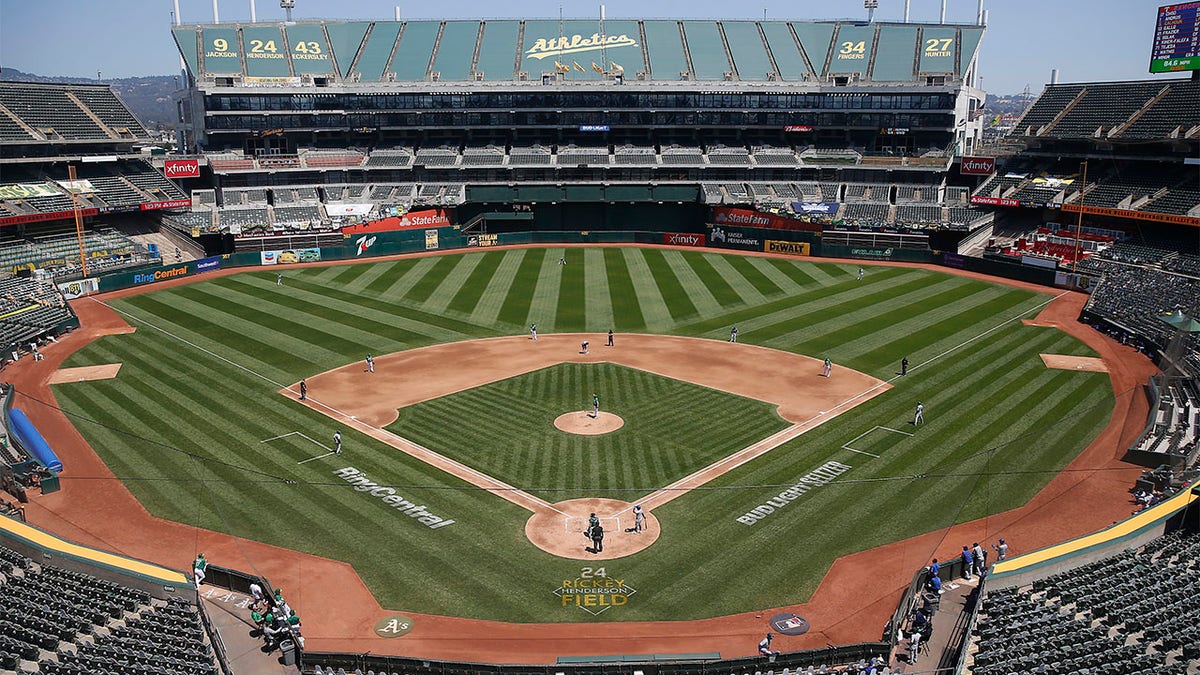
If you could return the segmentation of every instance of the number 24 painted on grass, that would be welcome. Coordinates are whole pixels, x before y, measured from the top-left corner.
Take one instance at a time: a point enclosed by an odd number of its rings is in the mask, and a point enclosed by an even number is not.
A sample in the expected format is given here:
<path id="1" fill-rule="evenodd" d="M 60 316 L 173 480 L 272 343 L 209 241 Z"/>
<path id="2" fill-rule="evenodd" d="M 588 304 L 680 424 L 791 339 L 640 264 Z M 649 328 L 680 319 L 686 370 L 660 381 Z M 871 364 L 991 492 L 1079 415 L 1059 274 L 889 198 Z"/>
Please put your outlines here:
<path id="1" fill-rule="evenodd" d="M 606 578 L 607 576 L 606 571 L 604 567 L 595 568 L 589 567 L 583 567 L 581 570 L 580 579 L 586 579 L 595 577 Z"/>

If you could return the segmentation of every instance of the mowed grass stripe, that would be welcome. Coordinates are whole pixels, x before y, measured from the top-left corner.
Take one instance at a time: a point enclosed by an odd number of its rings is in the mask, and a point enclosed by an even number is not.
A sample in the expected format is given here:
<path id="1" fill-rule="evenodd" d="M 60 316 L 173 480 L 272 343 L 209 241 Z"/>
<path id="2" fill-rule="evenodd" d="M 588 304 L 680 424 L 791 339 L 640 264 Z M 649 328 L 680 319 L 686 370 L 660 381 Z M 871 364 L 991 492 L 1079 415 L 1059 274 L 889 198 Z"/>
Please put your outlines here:
<path id="1" fill-rule="evenodd" d="M 497 318 L 510 325 L 527 328 L 533 296 L 546 254 L 543 249 L 525 249 L 520 252 L 521 258 L 512 283 L 503 302 Z"/>
<path id="2" fill-rule="evenodd" d="M 458 289 L 447 305 L 447 309 L 469 315 L 473 315 L 484 293 L 489 287 L 502 260 L 502 255 L 497 253 L 478 253 L 470 256 L 476 264 L 469 275 Z"/>
<path id="3" fill-rule="evenodd" d="M 689 264 L 685 255 L 678 251 L 669 250 L 662 252 L 664 261 L 668 264 L 695 307 L 697 312 L 701 316 L 717 316 L 723 311 L 722 305 L 712 293 L 695 269 Z"/>
<path id="4" fill-rule="evenodd" d="M 527 324 L 536 324 L 542 332 L 557 332 L 556 316 L 561 280 L 560 266 L 557 262 L 563 254 L 562 249 L 543 249 L 540 266 L 532 291 Z"/>
<path id="5" fill-rule="evenodd" d="M 585 266 L 583 256 L 579 255 L 571 255 L 573 262 L 563 265 L 559 265 L 559 287 L 554 322 L 555 332 L 578 331 L 584 330 L 585 304 L 586 291 L 584 270 Z"/>
<path id="6" fill-rule="evenodd" d="M 343 290 L 355 293 L 374 293 L 378 291 L 371 290 L 374 286 L 385 287 L 394 280 L 394 264 L 381 262 L 373 264 L 363 264 L 358 266 L 365 268 L 364 273 L 350 282 L 343 285 Z"/>
<path id="7" fill-rule="evenodd" d="M 424 278 L 428 275 L 437 263 L 437 257 L 422 257 L 422 258 L 402 260 L 397 262 L 397 266 L 392 274 L 386 275 L 377 286 L 373 286 L 373 290 L 378 290 L 378 298 L 385 300 L 400 301 Z M 390 283 L 383 284 L 383 279 L 389 279 Z"/>
<path id="8" fill-rule="evenodd" d="M 603 248 L 602 252 L 605 275 L 608 281 L 611 311 L 615 329 L 626 332 L 642 332 L 647 327 L 642 313 L 637 292 L 632 281 L 624 250 L 616 248 Z"/>
<path id="9" fill-rule="evenodd" d="M 693 270 L 714 298 L 724 307 L 731 307 L 743 304 L 743 300 L 724 277 L 715 270 L 709 255 L 689 252 L 683 255 L 684 259 Z M 721 256 L 711 256 L 717 258 Z"/>
<path id="10" fill-rule="evenodd" d="M 442 282 L 428 300 L 421 304 L 421 308 L 426 311 L 437 314 L 444 314 L 449 304 L 467 281 L 480 260 L 479 254 L 462 254 L 449 256 L 455 263 L 446 273 Z"/>
<path id="11" fill-rule="evenodd" d="M 644 249 L 620 248 L 620 252 L 632 278 L 638 281 L 632 285 L 647 330 L 651 332 L 664 332 L 675 324 L 667 301 L 653 280 L 650 260 Z M 660 264 L 662 260 L 660 255 L 657 260 Z"/>
<path id="12" fill-rule="evenodd" d="M 407 302 L 417 304 L 425 303 L 441 285 L 451 270 L 457 265 L 459 256 L 450 255 L 434 256 L 432 265 L 428 271 L 405 293 L 403 299 Z"/>
<path id="13" fill-rule="evenodd" d="M 340 272 L 332 278 L 331 283 L 344 287 L 353 282 L 370 269 L 370 265 L 350 265 L 345 267 L 341 268 Z M 285 284 L 287 276 L 289 275 L 285 274 Z"/>
<path id="14" fill-rule="evenodd" d="M 641 253 L 646 262 L 659 295 L 672 319 L 676 321 L 696 314 L 697 310 L 688 292 L 682 285 L 665 260 L 664 252 L 656 249 L 642 249 Z"/>
<path id="15" fill-rule="evenodd" d="M 793 260 L 774 257 L 766 258 L 753 257 L 749 259 L 758 264 L 764 264 L 785 277 L 798 287 L 802 287 L 817 284 L 817 280 L 805 270 L 812 267 L 806 264 L 803 270 L 800 263 Z M 770 274 L 767 270 L 763 272 Z"/>
<path id="16" fill-rule="evenodd" d="M 747 284 L 752 287 L 759 298 L 767 298 L 778 295 L 783 292 L 781 286 L 771 279 L 760 265 L 764 258 L 751 258 L 732 256 L 712 255 L 710 261 L 716 269 L 727 267 L 729 271 L 736 272 L 736 276 L 728 273 L 725 269 L 721 269 L 721 273 L 731 280 L 731 284 L 735 284 L 744 298 L 747 294 L 741 289 Z"/>
<path id="17" fill-rule="evenodd" d="M 273 298 L 273 304 L 290 309 L 297 316 L 309 317 L 309 322 L 332 332 L 344 331 L 350 334 L 358 334 L 355 342 L 347 344 L 338 354 L 343 360 L 349 353 L 358 359 L 358 353 L 370 348 L 382 350 L 382 343 L 413 345 L 425 344 L 445 335 L 444 331 L 420 322 L 412 322 L 392 316 L 391 321 L 386 321 L 386 314 L 331 300 L 329 296 L 306 290 L 298 289 L 290 293 Z M 221 280 L 222 287 L 247 299 L 260 298 L 259 290 L 234 276 Z"/>
<path id="18" fill-rule="evenodd" d="M 490 251 L 486 255 L 496 258 L 491 278 L 479 290 L 479 295 L 471 312 L 470 321 L 478 325 L 492 325 L 498 323 L 501 310 L 505 302 L 510 295 L 525 252 L 521 250 Z"/>
<path id="19" fill-rule="evenodd" d="M 584 301 L 586 322 L 585 329 L 591 331 L 604 331 L 614 327 L 613 318 L 613 310 L 603 249 L 587 249 L 583 251 L 585 295 Z"/>

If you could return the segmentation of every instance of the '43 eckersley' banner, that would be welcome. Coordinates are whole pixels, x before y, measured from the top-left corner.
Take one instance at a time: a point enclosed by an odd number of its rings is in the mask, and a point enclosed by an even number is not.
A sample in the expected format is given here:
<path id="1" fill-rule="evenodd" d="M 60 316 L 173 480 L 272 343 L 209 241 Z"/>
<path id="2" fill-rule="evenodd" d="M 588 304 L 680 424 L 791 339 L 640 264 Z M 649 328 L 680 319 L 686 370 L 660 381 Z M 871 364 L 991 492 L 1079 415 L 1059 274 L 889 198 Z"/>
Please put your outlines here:
<path id="1" fill-rule="evenodd" d="M 713 209 L 710 223 L 717 225 L 753 227 L 758 228 L 788 230 L 822 231 L 820 224 L 804 222 L 800 220 L 759 212 L 754 210 L 726 207 L 717 207 Z"/>

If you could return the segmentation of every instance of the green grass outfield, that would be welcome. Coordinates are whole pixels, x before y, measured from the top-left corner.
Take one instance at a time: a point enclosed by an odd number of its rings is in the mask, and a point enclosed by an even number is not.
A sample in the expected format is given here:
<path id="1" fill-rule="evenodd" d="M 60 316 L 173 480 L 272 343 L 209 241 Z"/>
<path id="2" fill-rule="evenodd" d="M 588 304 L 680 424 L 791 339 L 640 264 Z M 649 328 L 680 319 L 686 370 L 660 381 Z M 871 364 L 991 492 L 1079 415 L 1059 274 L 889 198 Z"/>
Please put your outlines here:
<path id="1" fill-rule="evenodd" d="M 552 502 L 604 494 L 616 499 L 633 499 L 681 479 L 790 425 L 776 414 L 772 404 L 609 363 L 592 364 L 561 364 L 400 409 L 399 418 L 386 429 Z M 625 423 L 619 430 L 591 437 L 559 432 L 552 424 L 557 416 L 571 411 L 590 410 L 592 392 L 600 395 L 603 413 L 620 415 Z M 713 411 L 720 411 L 720 434 L 713 435 Z M 472 424 L 447 424 L 446 420 L 471 420 Z"/>
<path id="2" fill-rule="evenodd" d="M 836 557 L 1023 504 L 1090 441 L 1112 413 L 1112 396 L 1107 375 L 1045 369 L 1038 353 L 1092 354 L 1085 346 L 1055 329 L 1023 326 L 1016 318 L 1050 300 L 1044 295 L 925 270 L 872 266 L 858 283 L 852 265 L 674 250 L 623 248 L 537 248 L 478 252 L 286 271 L 284 289 L 275 287 L 275 270 L 252 271 L 114 301 L 138 331 L 104 338 L 71 357 L 66 366 L 123 363 L 117 379 L 56 385 L 55 395 L 105 461 L 154 515 L 353 563 L 385 608 L 512 621 L 597 621 L 699 618 L 805 601 Z M 936 359 L 895 382 L 895 388 L 655 511 L 665 531 L 654 547 L 606 566 L 638 591 L 626 605 L 597 616 L 561 606 L 552 590 L 579 573 L 580 563 L 552 557 L 527 542 L 522 530 L 529 513 L 359 434 L 346 431 L 344 456 L 297 464 L 323 452 L 333 428 L 328 418 L 275 394 L 281 385 L 375 354 L 470 338 L 524 333 L 533 321 L 541 331 L 650 332 L 725 339 L 735 323 L 744 342 L 821 357 L 884 379 L 893 378 L 904 355 L 915 365 Z M 332 472 L 349 464 L 455 524 L 432 530 L 344 482 Z M 831 459 L 854 467 L 833 484 L 812 491 L 750 527 L 735 520 Z M 875 430 L 854 443 L 879 458 L 848 451 L 841 446 L 879 425 L 907 431 L 916 400 L 925 401 L 927 423 L 912 437 Z M 715 442 L 735 443 L 736 429 L 711 419 L 708 432 Z M 476 428 L 476 418 L 450 418 L 445 424 L 465 435 Z M 261 440 L 292 432 L 300 434 L 266 443 Z"/>

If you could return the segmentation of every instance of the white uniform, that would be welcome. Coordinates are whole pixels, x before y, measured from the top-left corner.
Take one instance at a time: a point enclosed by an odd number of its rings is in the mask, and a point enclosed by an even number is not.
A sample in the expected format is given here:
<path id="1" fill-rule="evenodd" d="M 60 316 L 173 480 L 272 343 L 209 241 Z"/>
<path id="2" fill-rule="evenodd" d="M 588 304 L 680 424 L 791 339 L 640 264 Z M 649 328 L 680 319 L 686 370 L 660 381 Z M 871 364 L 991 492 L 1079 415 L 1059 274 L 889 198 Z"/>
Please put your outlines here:
<path id="1" fill-rule="evenodd" d="M 334 454 L 340 455 L 342 451 L 342 444 L 340 430 L 336 430 L 334 434 L 333 438 L 335 445 Z"/>
<path id="2" fill-rule="evenodd" d="M 914 420 L 914 426 L 920 424 L 924 422 L 923 417 L 923 403 L 919 402 L 917 406 L 915 415 Z"/>
<path id="3" fill-rule="evenodd" d="M 530 335 L 532 340 L 537 341 L 538 339 L 536 324 L 531 324 L 530 329 Z"/>
<path id="4" fill-rule="evenodd" d="M 634 513 L 635 521 L 633 529 L 635 533 L 641 533 L 644 528 L 645 520 L 645 515 L 640 504 L 634 507 Z"/>

